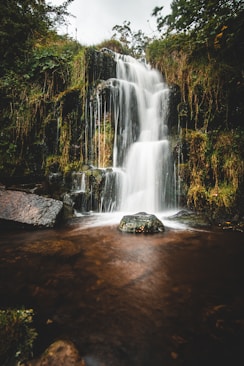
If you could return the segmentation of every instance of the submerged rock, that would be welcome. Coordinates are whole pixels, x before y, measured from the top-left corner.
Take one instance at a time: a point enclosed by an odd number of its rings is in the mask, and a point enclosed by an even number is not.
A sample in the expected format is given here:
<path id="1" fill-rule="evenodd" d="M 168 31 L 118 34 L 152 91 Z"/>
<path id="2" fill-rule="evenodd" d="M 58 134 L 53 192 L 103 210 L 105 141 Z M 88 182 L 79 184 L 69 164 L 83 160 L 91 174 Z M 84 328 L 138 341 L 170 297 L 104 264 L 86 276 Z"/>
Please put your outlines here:
<path id="1" fill-rule="evenodd" d="M 163 223 L 153 214 L 148 214 L 144 212 L 140 212 L 132 215 L 125 215 L 121 220 L 119 225 L 119 229 L 124 232 L 133 233 L 150 233 L 163 232 L 165 229 Z"/>
<path id="2" fill-rule="evenodd" d="M 0 190 L 0 224 L 6 224 L 11 226 L 22 225 L 31 227 L 44 228 L 49 228 L 54 227 L 57 221 L 59 215 L 63 207 L 63 202 L 53 199 L 44 197 L 34 194 L 29 194 L 25 192 L 1 189 Z"/>
<path id="3" fill-rule="evenodd" d="M 31 361 L 27 363 L 27 366 L 86 366 L 85 362 L 81 359 L 77 350 L 72 342 L 60 340 L 57 341 L 50 345 L 43 354 L 40 359 Z"/>

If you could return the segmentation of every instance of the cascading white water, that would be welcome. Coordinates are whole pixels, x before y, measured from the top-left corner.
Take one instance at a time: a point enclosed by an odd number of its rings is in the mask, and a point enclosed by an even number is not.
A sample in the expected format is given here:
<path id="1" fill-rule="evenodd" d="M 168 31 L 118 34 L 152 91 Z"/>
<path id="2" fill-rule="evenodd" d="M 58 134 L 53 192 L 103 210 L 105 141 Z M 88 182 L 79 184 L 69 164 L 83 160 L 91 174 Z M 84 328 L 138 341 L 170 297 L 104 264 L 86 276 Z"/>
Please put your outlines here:
<path id="1" fill-rule="evenodd" d="M 84 162 L 90 169 L 86 172 L 78 172 L 73 177 L 72 195 L 77 198 L 77 193 L 83 196 L 74 204 L 79 208 L 81 202 L 82 210 L 98 210 L 102 212 L 118 211 L 123 212 L 134 212 L 145 211 L 150 213 L 163 211 L 176 207 L 176 176 L 172 159 L 167 127 L 169 98 L 170 94 L 168 86 L 164 81 L 161 74 L 146 64 L 138 61 L 131 57 L 117 54 L 111 51 L 117 64 L 116 77 L 103 82 L 98 87 L 95 93 L 90 96 L 86 103 L 85 115 L 84 148 Z M 113 166 L 108 168 L 107 164 L 111 151 L 112 155 Z M 114 135 L 114 143 L 111 147 L 112 135 Z M 111 134 L 106 134 L 107 125 Z"/>
<path id="2" fill-rule="evenodd" d="M 159 72 L 152 69 L 147 65 L 136 60 L 129 56 L 116 55 L 117 67 L 117 79 L 110 79 L 110 85 L 113 95 L 115 134 L 113 161 L 114 167 L 122 169 L 121 182 L 118 186 L 120 197 L 119 210 L 126 212 L 135 212 L 139 211 L 156 212 L 172 207 L 175 203 L 175 190 L 174 177 L 168 138 L 167 120 L 168 116 L 169 89 Z"/>
<path id="3" fill-rule="evenodd" d="M 72 176 L 72 191 L 75 191 L 77 193 L 84 193 L 86 191 L 85 174 L 84 172 L 74 172 Z"/>

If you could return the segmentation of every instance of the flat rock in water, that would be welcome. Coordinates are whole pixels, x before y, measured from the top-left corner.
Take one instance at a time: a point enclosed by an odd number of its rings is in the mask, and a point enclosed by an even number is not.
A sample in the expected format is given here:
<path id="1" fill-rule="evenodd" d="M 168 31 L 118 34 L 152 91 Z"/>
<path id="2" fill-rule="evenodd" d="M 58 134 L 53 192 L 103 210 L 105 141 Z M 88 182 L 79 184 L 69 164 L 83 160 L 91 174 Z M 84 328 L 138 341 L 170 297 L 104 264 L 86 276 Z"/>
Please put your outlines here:
<path id="1" fill-rule="evenodd" d="M 53 199 L 44 197 L 34 194 L 29 194 L 24 192 L 0 189 L 0 223 L 12 224 L 19 225 L 41 228 L 50 228 L 55 226 L 58 217 L 63 207 L 63 202 Z"/>
<path id="2" fill-rule="evenodd" d="M 148 214 L 144 212 L 140 212 L 132 215 L 127 215 L 122 218 L 119 225 L 119 229 L 124 232 L 133 233 L 150 233 L 163 232 L 165 229 L 163 223 L 153 214 Z"/>
<path id="3" fill-rule="evenodd" d="M 175 214 L 169 217 L 168 216 L 168 220 L 175 220 L 190 227 L 194 227 L 198 228 L 203 227 L 207 227 L 211 226 L 209 218 L 204 214 L 199 212 L 195 212 L 184 209 L 183 209 L 181 210 Z"/>

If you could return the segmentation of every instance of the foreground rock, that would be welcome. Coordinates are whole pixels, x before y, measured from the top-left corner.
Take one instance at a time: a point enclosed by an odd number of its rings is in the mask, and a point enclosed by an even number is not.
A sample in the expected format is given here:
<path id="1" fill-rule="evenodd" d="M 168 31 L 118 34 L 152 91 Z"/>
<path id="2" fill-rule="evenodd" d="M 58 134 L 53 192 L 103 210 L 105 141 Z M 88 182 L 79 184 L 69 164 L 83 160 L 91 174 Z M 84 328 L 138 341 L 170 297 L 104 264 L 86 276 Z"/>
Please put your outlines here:
<path id="1" fill-rule="evenodd" d="M 49 198 L 47 198 L 34 194 L 29 194 L 24 192 L 0 189 L 0 224 L 6 226 L 22 226 L 42 228 L 49 228 L 54 227 L 60 214 L 63 207 L 63 202 Z"/>
<path id="2" fill-rule="evenodd" d="M 144 212 L 140 212 L 132 215 L 127 215 L 122 218 L 119 225 L 119 229 L 124 232 L 133 233 L 150 233 L 163 232 L 165 229 L 163 224 L 156 216 L 152 214 L 148 214 Z"/>
<path id="3" fill-rule="evenodd" d="M 27 363 L 27 366 L 85 366 L 85 362 L 80 357 L 78 352 L 73 343 L 67 341 L 59 340 L 49 346 L 43 354 L 38 360 L 34 360 Z"/>

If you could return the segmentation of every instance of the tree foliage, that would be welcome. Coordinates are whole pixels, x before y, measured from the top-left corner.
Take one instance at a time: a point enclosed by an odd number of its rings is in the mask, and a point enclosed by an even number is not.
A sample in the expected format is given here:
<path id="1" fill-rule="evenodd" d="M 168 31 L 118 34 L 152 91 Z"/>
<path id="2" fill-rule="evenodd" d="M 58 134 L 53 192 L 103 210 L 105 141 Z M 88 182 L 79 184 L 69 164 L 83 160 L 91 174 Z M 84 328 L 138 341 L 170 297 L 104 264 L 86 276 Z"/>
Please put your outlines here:
<path id="1" fill-rule="evenodd" d="M 163 7 L 158 7 L 154 8 L 152 15 L 156 17 L 158 30 L 161 31 L 166 27 L 166 33 L 168 34 L 176 32 L 193 32 L 191 33 L 199 32 L 204 33 L 201 35 L 213 35 L 225 25 L 227 19 L 232 18 L 236 18 L 243 10 L 243 0 L 229 0 L 231 1 L 221 0 L 173 0 L 171 6 L 171 14 L 164 16 L 162 14 Z"/>
<path id="2" fill-rule="evenodd" d="M 243 105 L 242 98 L 244 86 L 243 87 L 244 47 L 243 40 L 244 32 L 243 1 L 234 1 L 212 0 L 207 1 L 199 0 L 174 0 L 171 5 L 172 14 L 162 17 L 162 6 L 154 9 L 153 15 L 157 17 L 158 28 L 162 34 L 162 38 L 149 45 L 148 50 L 148 56 L 151 63 L 161 69 L 168 81 L 179 86 L 181 94 L 181 106 L 178 111 L 183 111 L 185 123 L 194 128 L 210 129 L 219 127 L 226 128 L 235 127 L 241 124 L 243 112 Z"/>
<path id="3" fill-rule="evenodd" d="M 114 31 L 113 38 L 114 39 L 118 39 L 122 44 L 127 52 L 128 53 L 134 57 L 139 58 L 145 55 L 144 54 L 144 53 L 146 46 L 149 42 L 149 37 L 146 36 L 142 31 L 143 30 L 134 31 L 131 29 L 131 25 L 130 21 L 125 21 L 124 20 L 123 25 L 115 25 L 112 30 Z"/>
<path id="4" fill-rule="evenodd" d="M 0 0 L 0 93 L 1 104 L 0 113 L 1 128 L 0 145 L 0 168 L 8 166 L 7 170 L 10 175 L 18 164 L 14 158 L 14 156 L 21 160 L 21 154 L 26 152 L 22 149 L 26 142 L 28 133 L 33 130 L 34 134 L 47 114 L 49 103 L 52 98 L 66 87 L 69 80 L 70 59 L 78 50 L 77 42 L 70 41 L 67 37 L 58 36 L 55 30 L 55 26 L 65 21 L 67 14 L 67 6 L 73 0 L 68 0 L 59 6 L 52 6 L 43 0 L 26 0 L 16 1 L 10 0 L 6 1 Z M 28 144 L 33 144 L 33 135 L 29 137 Z M 34 164 L 38 165 L 37 160 Z"/>
<path id="5" fill-rule="evenodd" d="M 21 68 L 36 39 L 41 37 L 45 37 L 48 31 L 54 28 L 56 24 L 61 23 L 65 21 L 65 16 L 68 15 L 67 11 L 67 7 L 72 0 L 66 0 L 61 6 L 51 6 L 44 0 L 23 0 L 19 1 L 11 0 L 0 0 L 0 46 L 1 50 L 0 57 L 0 76 L 2 76 L 6 69 L 17 68 Z"/>
<path id="6" fill-rule="evenodd" d="M 229 57 L 228 52 L 234 52 L 237 57 L 236 51 L 238 48 L 238 59 L 243 61 L 244 47 L 243 40 L 244 18 L 244 4 L 242 0 L 232 0 L 228 1 L 224 0 L 173 0 L 171 7 L 171 13 L 166 16 L 161 15 L 163 7 L 156 7 L 152 14 L 156 19 L 158 29 L 164 39 L 171 38 L 175 35 L 183 34 L 187 37 L 190 49 L 197 57 L 199 53 L 207 51 L 209 56 L 217 58 Z"/>

